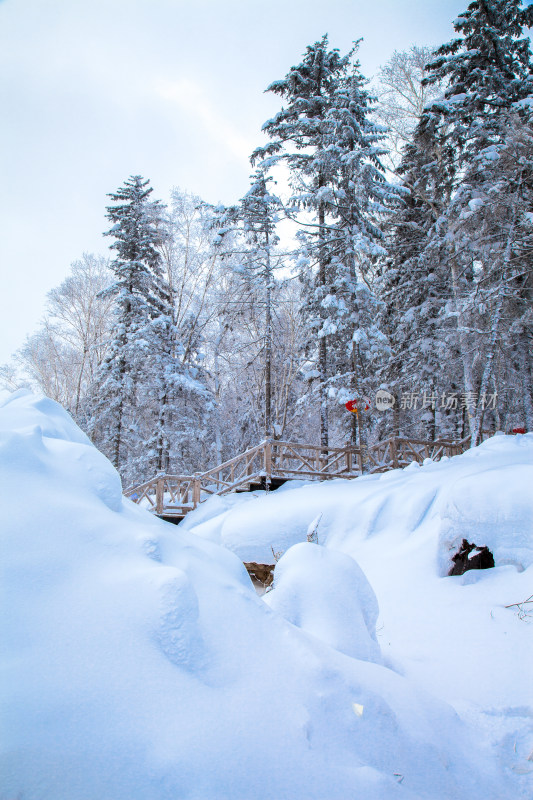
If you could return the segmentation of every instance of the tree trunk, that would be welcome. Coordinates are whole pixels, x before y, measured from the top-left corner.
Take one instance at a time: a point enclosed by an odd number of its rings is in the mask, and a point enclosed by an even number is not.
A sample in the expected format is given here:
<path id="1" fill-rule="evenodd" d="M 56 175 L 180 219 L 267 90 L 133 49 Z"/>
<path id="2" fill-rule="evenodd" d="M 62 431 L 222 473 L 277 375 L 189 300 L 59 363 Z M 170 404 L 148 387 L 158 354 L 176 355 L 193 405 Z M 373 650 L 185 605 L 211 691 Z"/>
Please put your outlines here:
<path id="1" fill-rule="evenodd" d="M 321 336 L 319 340 L 319 363 L 318 367 L 319 371 L 320 390 L 320 439 L 322 447 L 327 447 L 329 443 L 329 434 L 327 392 L 327 344 L 325 336 Z M 327 260 L 325 242 L 325 209 L 323 204 L 321 203 L 318 210 L 319 230 L 319 263 L 318 282 L 320 287 L 325 287 L 327 280 Z M 319 180 L 319 186 L 323 185 L 322 180 Z"/>
<path id="2" fill-rule="evenodd" d="M 223 332 L 221 328 L 214 344 L 214 393 L 216 405 L 215 416 L 215 437 L 216 463 L 219 464 L 223 463 L 222 438 L 220 412 L 221 385 L 220 376 L 220 348 L 223 337 Z"/>
<path id="3" fill-rule="evenodd" d="M 352 340 L 351 367 L 352 367 L 351 372 L 352 374 L 351 381 L 353 392 L 353 399 L 358 398 L 358 361 L 357 356 L 356 343 Z M 352 413 L 351 436 L 351 444 L 356 447 L 358 443 L 358 435 L 360 440 L 360 422 L 358 413 Z"/>
<path id="4" fill-rule="evenodd" d="M 515 226 L 514 219 L 508 232 L 506 245 L 503 257 L 500 284 L 498 291 L 495 308 L 491 315 L 491 331 L 479 393 L 480 402 L 485 398 L 492 375 L 494 358 L 500 334 L 500 326 L 506 291 L 505 279 L 508 272 L 512 252 L 512 245 L 514 237 Z M 482 422 L 485 410 L 479 401 L 471 428 L 471 448 L 480 443 Z"/>
<path id="5" fill-rule="evenodd" d="M 522 398 L 524 413 L 524 421 L 527 432 L 533 432 L 533 380 L 531 360 L 529 338 L 527 331 L 523 330 L 518 337 L 518 353 L 522 386 Z"/>
<path id="6" fill-rule="evenodd" d="M 473 375 L 472 347 L 467 335 L 467 321 L 461 306 L 462 304 L 459 287 L 458 266 L 453 253 L 450 258 L 452 285 L 458 332 L 458 345 L 461 362 L 463 370 L 463 376 L 464 392 L 473 396 L 475 387 Z M 473 435 L 474 421 L 474 417 L 465 409 L 468 420 L 469 435 Z"/>
<path id="7" fill-rule="evenodd" d="M 265 276 L 266 280 L 265 339 L 265 439 L 272 437 L 271 406 L 272 389 L 271 384 L 272 350 L 272 309 L 271 307 L 272 275 L 270 255 L 269 236 L 267 230 L 266 235 L 266 253 Z"/>
<path id="8" fill-rule="evenodd" d="M 393 431 L 392 435 L 398 437 L 400 436 L 400 397 L 398 393 L 394 393 L 395 402 L 393 408 Z"/>
<path id="9" fill-rule="evenodd" d="M 157 461 L 156 468 L 158 472 L 167 472 L 169 463 L 168 442 L 165 435 L 166 427 L 166 414 L 168 399 L 166 391 L 160 401 L 158 420 L 157 445 Z"/>
<path id="10" fill-rule="evenodd" d="M 501 285 L 499 292 L 494 313 L 491 315 L 492 325 L 491 334 L 487 350 L 485 365 L 481 380 L 479 395 L 479 399 L 471 428 L 471 447 L 475 447 L 480 443 L 482 422 L 483 420 L 485 408 L 482 404 L 482 400 L 486 395 L 492 375 L 494 356 L 499 336 L 501 316 L 504 299 L 504 289 Z"/>

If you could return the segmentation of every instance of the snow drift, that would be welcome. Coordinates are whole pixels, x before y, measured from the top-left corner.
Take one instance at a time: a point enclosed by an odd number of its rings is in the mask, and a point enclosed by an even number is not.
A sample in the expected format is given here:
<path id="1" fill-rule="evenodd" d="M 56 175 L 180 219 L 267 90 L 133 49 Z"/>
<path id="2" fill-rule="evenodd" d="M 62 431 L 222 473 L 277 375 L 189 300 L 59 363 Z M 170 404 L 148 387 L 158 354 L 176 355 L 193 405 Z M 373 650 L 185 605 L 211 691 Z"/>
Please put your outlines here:
<path id="1" fill-rule="evenodd" d="M 271 560 L 272 550 L 284 553 L 274 573 L 274 591 L 264 599 L 296 624 L 301 604 L 309 608 L 303 627 L 316 634 L 322 618 L 332 610 L 324 598 L 317 609 L 308 586 L 300 584 L 304 564 L 295 551 L 318 515 L 318 539 L 324 550 L 336 556 L 341 552 L 356 560 L 376 593 L 380 610 L 376 633 L 384 662 L 449 704 L 476 729 L 478 740 L 491 742 L 494 758 L 513 782 L 513 790 L 500 790 L 500 797 L 533 797 L 533 684 L 529 673 L 533 651 L 533 613 L 525 614 L 514 604 L 530 597 L 533 591 L 533 434 L 510 436 L 498 435 L 460 456 L 369 476 L 356 480 L 304 485 L 258 497 L 226 505 L 222 498 L 189 515 L 184 525 L 199 536 L 224 545 L 246 560 Z M 495 568 L 446 578 L 462 539 L 488 547 L 494 555 Z M 322 638 L 332 640 L 348 605 L 344 604 Z M 295 579 L 288 584 L 284 565 L 289 558 Z M 353 620 L 342 630 L 353 631 L 357 623 Z M 319 595 L 321 579 L 314 576 L 318 589 L 315 600 Z"/>
<path id="2" fill-rule="evenodd" d="M 376 624 L 378 616 L 378 604 L 374 593 L 362 571 L 350 556 L 304 541 L 290 548 L 275 567 L 276 589 L 265 595 L 265 602 L 293 624 L 339 651 L 355 658 L 382 663 L 381 655 L 376 637 Z"/>
<path id="3" fill-rule="evenodd" d="M 508 797 L 504 775 L 449 705 L 431 698 L 419 686 L 383 664 L 375 636 L 376 602 L 364 576 L 346 552 L 321 554 L 316 546 L 304 547 L 304 557 L 287 555 L 269 606 L 255 594 L 241 561 L 227 549 L 159 521 L 121 497 L 117 474 L 55 403 L 18 392 L 0 407 L 0 450 L 2 598 L 1 647 L 1 797 L 29 800 L 158 800 L 269 797 L 312 800 L 462 798 L 471 800 Z M 339 578 L 339 594 L 330 596 L 318 579 L 320 559 L 327 573 Z M 347 552 L 346 530 L 336 524 L 329 532 Z M 316 595 L 301 574 L 298 562 L 317 578 Z M 290 593 L 306 599 L 296 617 Z M 351 593 L 345 610 L 342 588 Z M 218 525 L 216 516 L 202 524 Z M 275 502 L 294 494 L 286 490 Z"/>

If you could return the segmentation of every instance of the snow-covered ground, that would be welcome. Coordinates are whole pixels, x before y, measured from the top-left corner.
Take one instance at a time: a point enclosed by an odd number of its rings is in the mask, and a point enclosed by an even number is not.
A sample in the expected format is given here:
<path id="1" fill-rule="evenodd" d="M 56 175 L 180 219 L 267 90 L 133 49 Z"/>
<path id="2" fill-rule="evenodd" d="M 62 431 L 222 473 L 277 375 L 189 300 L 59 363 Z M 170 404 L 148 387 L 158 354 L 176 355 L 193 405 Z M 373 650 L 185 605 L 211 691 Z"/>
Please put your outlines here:
<path id="1" fill-rule="evenodd" d="M 55 403 L 18 392 L 0 406 L 1 666 L 0 800 L 213 800 L 267 797 L 278 800 L 531 799 L 533 770 L 532 625 L 507 606 L 533 593 L 533 436 L 497 437 L 458 459 L 351 481 L 282 489 L 267 495 L 212 498 L 177 528 L 161 522 L 122 498 L 118 475 Z M 463 537 L 493 549 L 497 568 L 446 578 L 450 555 Z M 272 561 L 272 550 L 285 552 L 277 564 L 274 589 L 261 598 L 255 594 L 241 560 Z M 306 542 L 307 529 L 318 518 L 318 545 Z"/>

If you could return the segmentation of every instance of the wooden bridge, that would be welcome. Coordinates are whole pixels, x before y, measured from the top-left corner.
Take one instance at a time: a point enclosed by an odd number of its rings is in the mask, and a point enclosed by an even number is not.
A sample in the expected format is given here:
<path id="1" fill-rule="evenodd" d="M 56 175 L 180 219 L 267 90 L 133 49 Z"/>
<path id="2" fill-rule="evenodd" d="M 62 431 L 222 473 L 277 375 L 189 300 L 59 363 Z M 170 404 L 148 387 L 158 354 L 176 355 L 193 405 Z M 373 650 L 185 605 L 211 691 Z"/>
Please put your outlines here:
<path id="1" fill-rule="evenodd" d="M 276 440 L 267 440 L 232 459 L 205 472 L 192 475 L 160 475 L 142 485 L 130 488 L 124 494 L 135 502 L 144 506 L 157 515 L 170 522 L 179 522 L 185 515 L 211 496 L 261 489 L 275 489 L 287 481 L 297 479 L 310 480 L 353 479 L 365 473 L 383 472 L 405 466 L 414 461 L 421 463 L 427 458 L 437 461 L 444 456 L 455 456 L 469 447 L 469 439 L 456 442 L 440 440 L 431 442 L 401 437 L 391 437 L 367 448 L 351 446 L 338 448 L 301 444 Z"/>

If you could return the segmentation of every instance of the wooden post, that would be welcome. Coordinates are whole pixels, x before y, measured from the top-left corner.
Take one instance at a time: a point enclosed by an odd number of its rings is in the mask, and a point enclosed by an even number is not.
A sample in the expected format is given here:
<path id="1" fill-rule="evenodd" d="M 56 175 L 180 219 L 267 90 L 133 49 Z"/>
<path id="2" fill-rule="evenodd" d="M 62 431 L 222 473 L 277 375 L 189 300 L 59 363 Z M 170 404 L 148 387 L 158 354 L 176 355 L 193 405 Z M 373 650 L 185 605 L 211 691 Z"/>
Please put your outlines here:
<path id="1" fill-rule="evenodd" d="M 349 474 L 352 470 L 352 449 L 349 447 L 345 449 L 346 469 Z"/>
<path id="2" fill-rule="evenodd" d="M 193 480 L 193 490 L 192 492 L 193 508 L 197 507 L 200 501 L 200 494 L 201 486 L 199 478 L 195 477 Z"/>
<path id="3" fill-rule="evenodd" d="M 156 482 L 156 514 L 163 514 L 164 496 L 164 478 L 159 478 Z"/>
<path id="4" fill-rule="evenodd" d="M 269 484 L 271 479 L 272 473 L 272 445 L 270 440 L 265 441 L 264 454 L 264 468 L 267 486 Z"/>
<path id="5" fill-rule="evenodd" d="M 390 438 L 390 448 L 392 460 L 393 468 L 398 468 L 397 440 L 395 436 Z"/>
<path id="6" fill-rule="evenodd" d="M 363 456 L 362 447 L 360 446 L 357 452 L 357 458 L 358 466 L 361 476 L 363 473 Z"/>

